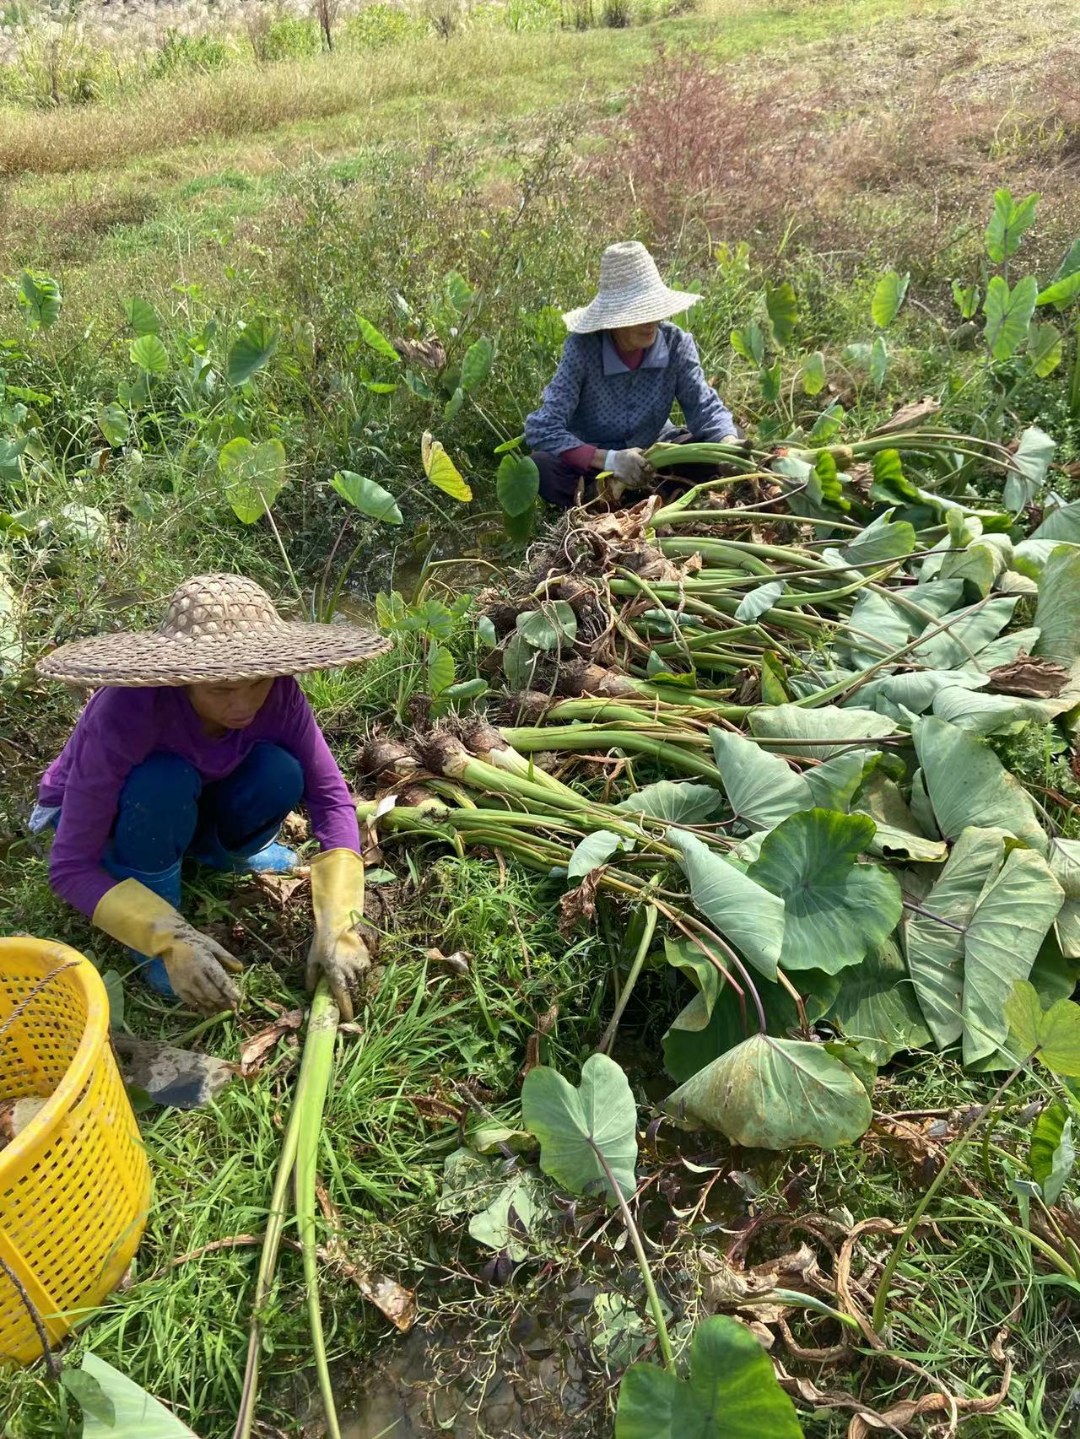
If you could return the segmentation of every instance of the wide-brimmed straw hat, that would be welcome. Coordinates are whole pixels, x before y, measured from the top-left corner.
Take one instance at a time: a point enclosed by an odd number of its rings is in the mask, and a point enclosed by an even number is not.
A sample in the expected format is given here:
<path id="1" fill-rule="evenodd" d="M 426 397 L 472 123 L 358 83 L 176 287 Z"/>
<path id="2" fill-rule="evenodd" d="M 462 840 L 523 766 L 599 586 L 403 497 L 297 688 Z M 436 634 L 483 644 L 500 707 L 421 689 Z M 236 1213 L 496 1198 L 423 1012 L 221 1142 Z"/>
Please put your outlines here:
<path id="1" fill-rule="evenodd" d="M 194 683 L 240 681 L 291 675 L 368 660 L 391 649 L 390 640 L 358 626 L 283 621 L 267 593 L 252 580 L 232 573 L 195 576 L 175 589 L 160 627 L 153 631 L 121 631 L 64 644 L 37 663 L 37 672 L 46 677 L 89 686 L 144 687 L 155 686 L 176 687 Z"/>
<path id="2" fill-rule="evenodd" d="M 563 318 L 570 332 L 583 334 L 661 321 L 685 310 L 700 299 L 701 295 L 671 289 L 661 279 L 654 259 L 642 243 L 632 241 L 612 244 L 602 254 L 598 294 L 589 305 L 567 312 Z"/>

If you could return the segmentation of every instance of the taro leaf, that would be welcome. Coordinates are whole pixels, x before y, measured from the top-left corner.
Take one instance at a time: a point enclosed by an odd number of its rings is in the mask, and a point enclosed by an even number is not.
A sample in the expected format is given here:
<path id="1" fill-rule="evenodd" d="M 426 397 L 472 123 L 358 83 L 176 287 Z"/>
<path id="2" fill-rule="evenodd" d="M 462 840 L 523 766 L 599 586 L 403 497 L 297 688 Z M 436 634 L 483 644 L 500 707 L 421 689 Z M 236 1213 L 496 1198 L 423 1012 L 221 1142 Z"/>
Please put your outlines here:
<path id="1" fill-rule="evenodd" d="M 460 387 L 466 394 L 483 384 L 490 374 L 494 358 L 494 344 L 489 337 L 481 337 L 472 344 L 465 353 L 461 366 Z"/>
<path id="2" fill-rule="evenodd" d="M 1033 653 L 1069 666 L 1080 656 L 1080 548 L 1064 545 L 1055 549 L 1047 558 L 1040 581 L 1034 624 L 1039 631 L 1039 639 Z"/>
<path id="3" fill-rule="evenodd" d="M 1048 707 L 1033 699 L 980 692 L 958 687 L 947 687 L 936 693 L 933 704 L 933 714 L 969 733 L 982 736 L 1011 733 L 1032 722 L 1047 723 L 1050 717 Z"/>
<path id="4" fill-rule="evenodd" d="M 351 505 L 367 516 L 391 525 L 401 525 L 403 517 L 395 497 L 375 481 L 351 471 L 336 471 L 331 481 L 331 487 Z"/>
<path id="5" fill-rule="evenodd" d="M 1010 620 L 1017 603 L 1016 597 L 1001 597 L 946 615 L 947 628 L 938 628 L 942 620 L 927 625 L 927 629 L 939 629 L 912 650 L 910 661 L 935 668 L 946 669 L 972 663 L 974 657 L 980 658 L 983 650 L 990 644 Z M 952 585 L 957 581 L 941 581 Z"/>
<path id="6" fill-rule="evenodd" d="M 944 554 L 937 574 L 943 579 L 959 579 L 965 582 L 966 588 L 974 591 L 976 596 L 981 599 L 987 596 L 1006 565 L 1006 555 L 999 546 L 977 541 L 968 544 L 965 549 L 952 550 Z"/>
<path id="7" fill-rule="evenodd" d="M 512 691 L 522 691 L 530 688 L 539 655 L 519 632 L 515 632 L 506 642 L 503 653 L 503 669 L 508 685 Z"/>
<path id="8" fill-rule="evenodd" d="M 860 1052 L 875 1065 L 883 1066 L 899 1051 L 924 1047 L 930 1042 L 931 1034 L 925 1023 L 902 956 L 895 942 L 889 939 L 878 955 L 870 955 L 856 968 L 843 976 L 837 998 L 828 1015 L 839 1023 L 846 1037 L 858 1043 Z"/>
<path id="9" fill-rule="evenodd" d="M 1040 853 L 1046 850 L 1047 838 L 1040 825 L 1032 799 L 1017 779 L 1003 767 L 994 752 L 977 738 L 934 716 L 915 721 L 911 730 L 937 827 L 945 839 L 956 839 L 966 827 L 1004 828 Z"/>
<path id="10" fill-rule="evenodd" d="M 1028 546 L 1034 541 L 1053 541 L 1080 544 L 1080 500 L 1045 510 L 1042 522 L 1031 534 L 1027 542 Z M 1042 557 L 1041 566 L 1051 551 Z"/>
<path id="11" fill-rule="evenodd" d="M 689 1377 L 684 1380 L 654 1364 L 631 1364 L 620 1385 L 614 1439 L 801 1439 L 802 1433 L 792 1402 L 779 1385 L 769 1359 L 755 1335 L 736 1319 L 715 1314 L 697 1325 L 692 1341 Z"/>
<path id="12" fill-rule="evenodd" d="M 360 337 L 367 346 L 382 357 L 396 364 L 400 362 L 400 357 L 393 345 L 381 331 L 358 312 L 355 317 Z"/>
<path id="13" fill-rule="evenodd" d="M 421 454 L 424 471 L 430 483 L 454 499 L 463 502 L 471 501 L 472 497 L 471 489 L 440 442 L 434 439 L 430 432 L 425 432 L 422 438 Z"/>
<path id="14" fill-rule="evenodd" d="M 140 336 L 131 342 L 129 353 L 131 361 L 146 375 L 161 375 L 167 373 L 169 366 L 169 356 L 165 346 L 156 334 L 150 333 Z"/>
<path id="15" fill-rule="evenodd" d="M 709 785 L 662 780 L 643 787 L 613 806 L 616 810 L 633 812 L 672 823 L 693 825 L 706 822 L 714 816 L 724 799 L 718 790 Z"/>
<path id="16" fill-rule="evenodd" d="M 1009 459 L 1009 469 L 1003 492 L 1003 503 L 1012 511 L 1017 513 L 1031 504 L 1045 482 L 1056 447 L 1055 441 L 1037 426 L 1031 426 L 1021 434 L 1016 450 Z"/>
<path id="17" fill-rule="evenodd" d="M 785 591 L 786 581 L 779 580 L 769 582 L 750 591 L 742 599 L 735 611 L 735 619 L 745 623 L 753 623 L 769 610 Z"/>
<path id="18" fill-rule="evenodd" d="M 993 210 L 985 235 L 986 254 L 994 264 L 1002 264 L 1016 252 L 1023 234 L 1033 223 L 1037 204 L 1040 197 L 1037 193 L 1030 194 L 1017 204 L 1008 188 L 1000 188 L 995 193 Z"/>
<path id="19" fill-rule="evenodd" d="M 767 830 L 798 810 L 810 808 L 813 802 L 811 792 L 804 778 L 794 772 L 784 760 L 768 753 L 752 741 L 736 733 L 713 728 L 710 732 L 715 758 L 721 773 L 728 801 L 737 818 L 754 830 Z"/>
<path id="20" fill-rule="evenodd" d="M 777 359 L 771 367 L 762 366 L 759 372 L 759 379 L 763 396 L 767 403 L 771 405 L 778 404 L 780 399 L 782 378 L 782 363 Z"/>
<path id="21" fill-rule="evenodd" d="M 496 479 L 496 494 L 500 505 L 505 514 L 514 517 L 527 513 L 534 503 L 539 492 L 539 471 L 534 461 L 527 456 L 517 453 L 507 453 L 502 458 L 498 467 Z"/>
<path id="22" fill-rule="evenodd" d="M 219 455 L 219 472 L 226 485 L 226 495 L 235 514 L 245 525 L 254 523 L 270 510 L 288 478 L 285 449 L 280 440 L 265 440 L 256 445 L 245 437 L 237 437 L 223 447 Z"/>
<path id="23" fill-rule="evenodd" d="M 114 1427 L 116 1420 L 115 1407 L 112 1400 L 98 1381 L 83 1369 L 64 1368 L 60 1375 L 61 1383 L 77 1402 L 83 1414 L 91 1416 L 109 1429 Z"/>
<path id="24" fill-rule="evenodd" d="M 871 347 L 869 362 L 869 375 L 871 382 L 875 389 L 880 389 L 884 383 L 887 373 L 889 360 L 888 349 L 883 335 L 877 335 L 874 340 Z"/>
<path id="25" fill-rule="evenodd" d="M 160 328 L 160 320 L 151 304 L 140 297 L 131 297 L 123 302 L 124 313 L 128 323 L 137 336 L 159 333 Z"/>
<path id="26" fill-rule="evenodd" d="M 279 333 L 266 317 L 256 317 L 249 321 L 238 335 L 229 350 L 226 363 L 226 377 L 229 384 L 235 387 L 241 386 L 268 363 L 278 349 Z"/>
<path id="27" fill-rule="evenodd" d="M 476 292 L 466 279 L 459 272 L 451 271 L 444 278 L 444 290 L 447 300 L 461 315 L 469 308 L 476 296 Z"/>
<path id="28" fill-rule="evenodd" d="M 892 521 L 894 511 L 890 508 L 867 526 L 854 541 L 843 549 L 842 555 L 845 562 L 854 566 L 867 566 L 876 565 L 907 556 L 915 550 L 917 543 L 916 533 L 912 525 L 905 521 Z"/>
<path id="29" fill-rule="evenodd" d="M 1054 1074 L 1069 1078 L 1080 1078 L 1080 1006 L 1067 999 L 1060 999 L 1044 1011 L 1037 992 L 1032 984 L 1025 981 L 1016 983 L 1004 1006 L 1004 1012 L 1012 1039 L 1017 1049 L 1016 1057 L 1020 1059 L 1033 1054 Z"/>
<path id="30" fill-rule="evenodd" d="M 730 341 L 733 349 L 743 358 L 749 362 L 760 366 L 763 362 L 765 351 L 765 338 L 760 326 L 756 321 L 751 321 L 745 330 L 733 329 L 730 334 Z"/>
<path id="31" fill-rule="evenodd" d="M 126 444 L 130 436 L 130 419 L 126 410 L 114 402 L 107 405 L 100 405 L 97 412 L 98 425 L 110 448 L 118 448 Z"/>
<path id="32" fill-rule="evenodd" d="M 1038 305 L 1051 304 L 1060 311 L 1065 309 L 1080 293 L 1080 267 L 1054 281 L 1039 293 L 1037 301 Z M 1079 241 L 1074 246 L 1074 251 L 1080 245 Z"/>
<path id="33" fill-rule="evenodd" d="M 1056 1203 L 1075 1163 L 1076 1153 L 1071 1113 L 1061 1101 L 1054 1101 L 1038 1116 L 1033 1127 L 1029 1151 L 1029 1164 L 1032 1176 L 1041 1187 L 1045 1202 L 1051 1206 Z"/>
<path id="34" fill-rule="evenodd" d="M 433 641 L 428 648 L 426 669 L 428 692 L 432 698 L 438 697 L 452 685 L 455 677 L 455 667 L 453 657 L 449 649 Z"/>
<path id="35" fill-rule="evenodd" d="M 565 601 L 544 601 L 539 609 L 521 613 L 516 617 L 516 631 L 534 648 L 551 652 L 564 644 L 573 644 L 577 635 L 577 617 L 571 606 Z"/>
<path id="36" fill-rule="evenodd" d="M 845 410 L 838 401 L 832 401 L 817 417 L 807 437 L 808 442 L 813 445 L 829 443 L 841 430 L 845 417 Z M 780 461 L 771 466 L 783 473 Z M 787 457 L 793 460 L 796 457 Z"/>
<path id="37" fill-rule="evenodd" d="M 875 825 L 866 815 L 843 815 L 824 809 L 811 809 L 792 815 L 764 838 L 759 858 L 747 869 L 746 876 L 785 900 L 784 940 L 780 960 L 783 969 L 815 969 L 831 974 L 878 952 L 902 916 L 901 891 L 895 877 L 877 866 L 857 864 L 857 858 L 873 839 Z"/>
<path id="38" fill-rule="evenodd" d="M 1000 276 L 993 276 L 989 282 L 984 303 L 985 324 L 985 341 L 994 358 L 1000 361 L 1008 360 L 1026 339 L 1037 297 L 1038 285 L 1034 276 L 1023 277 L 1011 291 L 1006 281 Z"/>
<path id="39" fill-rule="evenodd" d="M 466 392 L 459 386 L 454 389 L 449 399 L 445 403 L 442 416 L 444 423 L 449 423 L 460 411 L 464 402 Z"/>
<path id="40" fill-rule="evenodd" d="M 987 880 L 967 929 L 964 945 L 964 978 L 962 1010 L 964 1019 L 963 1058 L 968 1065 L 993 1056 L 1008 1037 L 1007 1004 L 1015 981 L 1027 979 L 1042 941 L 1062 905 L 1063 891 L 1044 860 L 1037 853 L 1019 848 L 1011 851 L 997 877 Z M 1080 1008 L 1075 1012 L 1080 1023 Z"/>
<path id="41" fill-rule="evenodd" d="M 822 764 L 807 770 L 804 776 L 811 793 L 813 807 L 848 812 L 854 798 L 864 781 L 880 762 L 880 752 L 857 748 L 834 756 Z"/>
<path id="42" fill-rule="evenodd" d="M 25 271 L 21 274 L 16 293 L 16 299 L 31 329 L 48 329 L 58 320 L 62 304 L 61 290 L 57 281 L 39 272 Z"/>
<path id="43" fill-rule="evenodd" d="M 114 1423 L 104 1423 L 94 1411 L 84 1411 L 83 1439 L 196 1439 L 195 1433 L 139 1386 L 94 1354 L 89 1352 L 83 1356 L 82 1371 L 95 1381 L 103 1394 L 112 1404 L 115 1416 Z"/>
<path id="44" fill-rule="evenodd" d="M 785 924 L 784 903 L 776 895 L 746 876 L 694 836 L 684 831 L 671 831 L 667 838 L 681 853 L 683 866 L 689 881 L 694 905 L 723 938 L 735 946 L 756 969 L 770 979 L 776 979 L 778 962 L 784 942 Z"/>
<path id="45" fill-rule="evenodd" d="M 827 371 L 823 352 L 819 350 L 814 352 L 803 360 L 800 372 L 804 394 L 810 396 L 815 396 L 823 390 L 827 381 Z"/>
<path id="46" fill-rule="evenodd" d="M 631 848 L 634 842 L 608 830 L 600 829 L 587 836 L 579 842 L 571 854 L 567 867 L 567 879 L 580 879 L 606 863 L 618 850 Z"/>
<path id="47" fill-rule="evenodd" d="M 824 760 L 850 747 L 852 743 L 869 741 L 897 734 L 897 724 L 874 711 L 833 706 L 821 706 L 813 710 L 791 704 L 756 708 L 749 716 L 750 729 L 755 736 L 774 741 L 784 740 L 783 749 L 786 754 Z"/>
<path id="48" fill-rule="evenodd" d="M 929 862 L 940 862 L 946 858 L 947 848 L 943 841 L 927 838 L 921 831 L 913 813 L 904 800 L 895 782 L 880 773 L 870 772 L 860 798 L 859 811 L 868 814 L 877 827 L 869 852 L 884 859 L 905 859 Z"/>
<path id="49" fill-rule="evenodd" d="M 775 288 L 766 284 L 766 308 L 775 342 L 781 346 L 785 346 L 792 336 L 798 321 L 798 316 L 796 295 L 790 282 L 785 281 Z"/>
<path id="50" fill-rule="evenodd" d="M 636 1135 L 637 1110 L 627 1078 L 619 1065 L 603 1054 L 594 1054 L 583 1064 L 580 1087 L 575 1088 L 552 1068 L 537 1065 L 527 1076 L 522 1087 L 522 1124 L 541 1142 L 540 1169 L 575 1194 L 602 1192 L 611 1200 L 610 1185 L 594 1150 L 602 1152 L 624 1197 L 635 1193 Z"/>
<path id="51" fill-rule="evenodd" d="M 887 329 L 896 317 L 905 299 L 910 279 L 910 274 L 899 275 L 896 271 L 889 271 L 880 277 L 875 287 L 871 304 L 871 317 L 874 324 L 880 329 Z"/>
<path id="52" fill-rule="evenodd" d="M 1027 362 L 1036 378 L 1046 378 L 1058 367 L 1063 357 L 1063 340 L 1060 332 L 1053 323 L 1046 322 L 1031 325 L 1026 352 Z M 1076 288 L 1080 293 L 1080 273 L 1076 278 Z"/>
<path id="53" fill-rule="evenodd" d="M 669 1114 L 690 1119 L 722 1133 L 732 1142 L 751 1148 L 781 1150 L 806 1145 L 830 1149 L 859 1138 L 868 1127 L 873 1113 L 866 1091 L 851 1069 L 827 1053 L 821 1045 L 756 1034 L 721 1056 L 677 1089 L 662 1106 Z"/>
<path id="54" fill-rule="evenodd" d="M 987 675 L 951 670 L 923 670 L 883 676 L 864 685 L 857 693 L 854 700 L 894 719 L 902 719 L 904 711 L 917 715 L 930 708 L 938 692 L 947 689 L 979 689 L 988 683 Z"/>
<path id="55" fill-rule="evenodd" d="M 475 1241 L 498 1252 L 506 1252 L 512 1261 L 519 1263 L 528 1258 L 530 1250 L 523 1240 L 531 1235 L 531 1227 L 536 1217 L 535 1178 L 526 1172 L 519 1172 L 511 1177 L 486 1208 L 471 1217 L 467 1231 Z"/>

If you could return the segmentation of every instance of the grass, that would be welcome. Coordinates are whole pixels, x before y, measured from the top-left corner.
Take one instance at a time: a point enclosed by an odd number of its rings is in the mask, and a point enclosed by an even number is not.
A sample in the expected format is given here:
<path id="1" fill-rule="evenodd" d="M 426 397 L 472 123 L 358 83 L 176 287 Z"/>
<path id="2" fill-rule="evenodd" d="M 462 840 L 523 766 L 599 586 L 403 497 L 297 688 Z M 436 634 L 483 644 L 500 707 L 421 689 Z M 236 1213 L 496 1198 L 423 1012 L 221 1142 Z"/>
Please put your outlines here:
<path id="1" fill-rule="evenodd" d="M 628 28 L 514 33 L 480 28 L 388 47 L 152 81 L 100 104 L 0 111 L 0 247 L 7 269 L 49 270 L 61 281 L 65 308 L 53 330 L 29 334 L 8 292 L 0 298 L 0 382 L 34 394 L 35 448 L 18 482 L 0 471 L 4 577 L 28 661 L 45 645 L 117 623 L 150 622 L 164 593 L 196 570 L 244 569 L 297 609 L 266 525 L 240 526 L 223 495 L 216 454 L 235 433 L 284 440 L 291 478 L 274 511 L 308 601 L 343 525 L 341 556 L 360 544 L 346 593 L 365 616 L 376 588 L 414 591 L 431 548 L 500 561 L 508 551 L 488 525 L 495 442 L 517 434 L 559 352 L 558 308 L 589 293 L 601 244 L 635 231 L 650 239 L 672 273 L 704 288 L 694 326 L 706 363 L 742 420 L 768 422 L 755 371 L 731 353 L 729 333 L 755 313 L 764 279 L 791 278 L 800 299 L 800 331 L 782 365 L 802 424 L 831 397 L 804 397 L 794 381 L 802 353 L 823 350 L 832 386 L 860 428 L 926 388 L 981 418 L 997 401 L 982 358 L 943 339 L 954 323 L 949 280 L 974 276 L 991 192 L 999 182 L 1046 196 L 1020 256 L 1045 275 L 1080 224 L 1070 166 L 1076 131 L 1068 5 L 716 0 L 691 14 Z M 606 1348 L 596 1294 L 642 1298 L 637 1276 L 589 1205 L 567 1215 L 543 1186 L 538 1256 L 509 1283 L 441 1192 L 445 1161 L 481 1109 L 514 1128 L 518 1075 L 530 1047 L 571 1075 L 602 1032 L 621 913 L 568 942 L 557 930 L 559 887 L 485 859 L 389 847 L 393 883 L 371 885 L 370 917 L 382 937 L 381 972 L 356 1027 L 342 1035 L 319 1166 L 349 1260 L 418 1290 L 424 1332 L 400 1344 L 341 1267 L 327 1266 L 324 1310 L 342 1407 L 418 1354 L 424 1391 L 472 1396 L 512 1375 L 529 1402 L 489 1431 L 588 1437 L 610 1433 L 611 1392 L 627 1353 Z M 297 1065 L 287 1041 L 253 1081 L 235 1080 L 206 1111 L 143 1115 L 158 1193 L 132 1286 L 109 1300 L 79 1340 L 170 1402 L 204 1439 L 231 1435 L 265 1208 Z M 889 1347 L 960 1398 L 998 1386 L 994 1337 L 1006 1327 L 1015 1365 L 1008 1398 L 993 1414 L 964 1417 L 965 1434 L 1065 1439 L 1077 1377 L 1069 1330 L 1072 1298 L 1017 1232 L 1009 1175 L 1023 1173 L 1027 1122 L 1013 1112 L 996 1127 L 988 1179 L 975 1145 L 901 1263 Z M 875 1215 L 902 1222 L 923 1191 L 936 1157 L 877 1134 L 855 1151 L 780 1162 L 742 1155 L 697 1226 L 670 1233 L 670 1211 L 697 1203 L 704 1183 L 657 1145 L 646 1166 L 664 1205 L 643 1199 L 643 1219 L 684 1332 L 699 1303 L 694 1254 L 744 1235 L 754 1263 L 795 1246 L 821 1214 L 840 1225 Z M 114 947 L 54 899 L 22 824 L 38 773 L 62 741 L 77 706 L 18 668 L 5 676 L 0 744 L 0 927 L 63 937 L 106 965 L 123 964 Z M 194 1041 L 224 1058 L 298 998 L 307 933 L 302 906 L 282 914 L 239 881 L 198 879 L 189 893 L 196 922 L 222 925 L 249 964 L 243 1009 Z M 308 692 L 348 773 L 366 726 L 413 718 L 425 686 L 423 646 L 414 638 L 358 676 L 312 676 Z M 490 335 L 498 353 L 489 384 L 448 421 L 442 394 L 423 400 L 357 339 L 357 312 L 396 336 L 437 334 L 453 348 Z M 269 1313 L 265 1434 L 299 1436 L 311 1414 L 312 1384 L 299 1255 L 288 1247 Z M 139 442 L 103 447 L 99 411 L 135 379 L 122 303 L 134 294 L 156 305 L 171 366 L 133 412 Z M 674 976 L 646 970 L 620 1031 L 620 1057 L 644 1099 L 668 1092 L 655 1060 L 664 1028 L 686 998 Z M 993 1088 L 940 1059 L 893 1072 L 880 1108 L 940 1110 L 946 1127 Z M 880 393 L 855 376 L 844 347 L 872 338 L 868 301 L 880 268 L 913 268 L 911 301 L 889 335 L 892 371 Z M 932 1384 L 858 1345 L 835 1369 L 792 1366 L 821 1388 L 884 1407 Z M 246 387 L 194 398 L 188 378 L 199 355 L 223 374 L 230 337 L 254 315 L 271 315 L 281 334 L 275 360 Z M 16 1375 L 0 1400 L 4 1439 L 57 1439 L 78 1429 L 36 1371 Z M 356 469 L 403 496 L 404 526 L 381 530 L 346 510 L 327 483 L 336 468 Z M 641 82 L 668 83 L 656 44 L 706 55 L 705 108 L 688 114 L 664 92 L 650 119 Z M 417 441 L 424 428 L 443 438 L 478 490 L 470 509 L 423 488 Z M 1074 458 L 1080 439 L 1060 372 L 1020 395 L 1003 425 L 1039 415 Z M 645 151 L 658 148 L 657 115 L 704 138 L 666 175 L 671 209 L 644 206 Z M 138 1032 L 174 1038 L 192 1024 L 130 986 L 129 1021 Z M 552 1376 L 528 1346 L 577 1368 L 576 1408 L 557 1409 L 538 1398 Z M 812 1439 L 840 1439 L 849 1413 L 805 1400 L 799 1408 Z M 463 322 L 446 298 L 453 271 L 481 289 L 482 307 Z M 476 673 L 484 654 L 464 630 L 449 639 L 462 677 Z M 82 542 L 63 512 L 72 503 L 101 512 L 103 529 Z M 1061 788 L 1064 767 L 1034 746 L 1025 774 Z M 483 573 L 439 570 L 428 597 L 484 583 Z M 833 1342 L 827 1326 L 794 1321 L 806 1343 Z M 469 953 L 467 975 L 427 955 Z M 0 442 L 15 429 L 0 397 Z M 390 398 L 364 385 L 398 379 Z"/>

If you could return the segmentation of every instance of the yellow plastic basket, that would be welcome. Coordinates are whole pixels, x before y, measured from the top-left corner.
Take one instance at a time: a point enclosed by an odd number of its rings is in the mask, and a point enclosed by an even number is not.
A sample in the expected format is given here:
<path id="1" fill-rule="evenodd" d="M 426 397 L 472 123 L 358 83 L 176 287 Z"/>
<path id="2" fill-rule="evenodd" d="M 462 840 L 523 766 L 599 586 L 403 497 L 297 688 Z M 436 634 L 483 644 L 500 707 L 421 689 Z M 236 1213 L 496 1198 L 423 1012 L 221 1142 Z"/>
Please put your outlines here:
<path id="1" fill-rule="evenodd" d="M 109 1010 L 106 990 L 93 964 L 67 945 L 24 937 L 0 938 L 0 1101 L 50 1096 L 42 1109 L 0 1154 L 0 1259 L 18 1279 L 53 1343 L 119 1284 L 137 1248 L 146 1222 L 151 1184 L 145 1149 L 108 1040 Z M 0 1264 L 0 1364 L 30 1363 L 43 1349 L 24 1298 Z"/>

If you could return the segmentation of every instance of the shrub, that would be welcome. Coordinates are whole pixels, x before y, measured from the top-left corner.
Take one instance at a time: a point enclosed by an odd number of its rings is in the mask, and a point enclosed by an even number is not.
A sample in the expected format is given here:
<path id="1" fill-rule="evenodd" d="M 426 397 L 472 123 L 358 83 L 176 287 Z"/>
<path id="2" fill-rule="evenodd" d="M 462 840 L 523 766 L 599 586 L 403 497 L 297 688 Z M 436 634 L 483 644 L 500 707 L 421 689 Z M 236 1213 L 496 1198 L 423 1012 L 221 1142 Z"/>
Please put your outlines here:
<path id="1" fill-rule="evenodd" d="M 393 5 L 377 0 L 373 3 L 366 5 L 345 21 L 340 31 L 339 48 L 363 51 L 401 43 L 425 32 L 425 24 Z"/>
<path id="2" fill-rule="evenodd" d="M 311 57 L 321 52 L 321 42 L 319 28 L 315 21 L 293 16 L 282 15 L 270 22 L 263 38 L 261 60 L 270 61 Z"/>
<path id="3" fill-rule="evenodd" d="M 603 0 L 602 15 L 602 22 L 605 27 L 612 28 L 625 28 L 631 24 L 631 13 L 630 0 Z"/>
<path id="4" fill-rule="evenodd" d="M 236 53 L 230 42 L 209 34 L 189 35 L 170 27 L 148 71 L 152 78 L 167 78 L 188 72 L 211 73 L 230 63 Z"/>
<path id="5" fill-rule="evenodd" d="M 558 28 L 562 21 L 562 12 L 559 0 L 509 0 L 505 10 L 505 25 L 513 31 L 537 31 Z M 587 27 L 578 24 L 579 29 Z M 591 0 L 589 7 L 591 12 Z"/>

